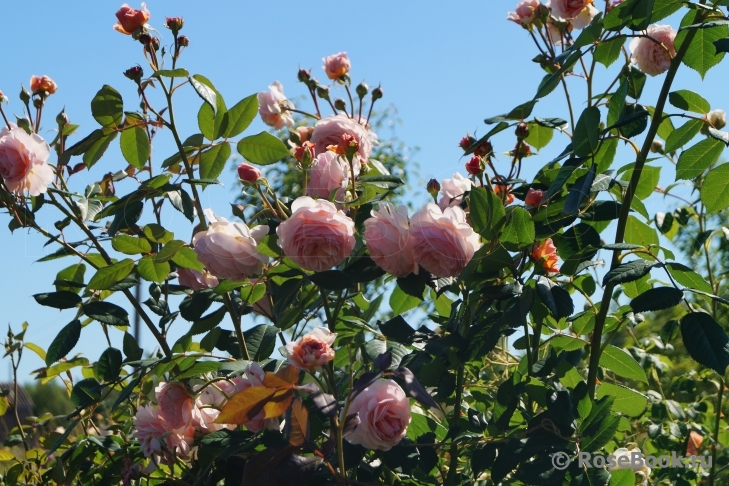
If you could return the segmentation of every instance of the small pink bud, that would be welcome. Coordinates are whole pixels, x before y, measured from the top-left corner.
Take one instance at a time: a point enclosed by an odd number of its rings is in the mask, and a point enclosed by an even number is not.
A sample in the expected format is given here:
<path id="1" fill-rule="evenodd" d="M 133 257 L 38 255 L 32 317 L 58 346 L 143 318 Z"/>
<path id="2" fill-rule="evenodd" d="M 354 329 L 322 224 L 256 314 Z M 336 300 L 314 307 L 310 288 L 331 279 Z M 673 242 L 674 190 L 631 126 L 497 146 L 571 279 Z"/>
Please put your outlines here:
<path id="1" fill-rule="evenodd" d="M 545 194 L 545 192 L 541 190 L 535 189 L 530 188 L 525 198 L 525 204 L 534 207 L 538 207 L 542 205 L 546 205 L 547 203 L 542 204 L 542 200 Z"/>
<path id="2" fill-rule="evenodd" d="M 482 173 L 484 169 L 484 167 L 479 156 L 473 156 L 466 164 L 465 168 L 468 173 L 472 175 L 478 175 Z"/>
<path id="3" fill-rule="evenodd" d="M 238 166 L 237 170 L 238 174 L 240 180 L 245 182 L 254 183 L 261 178 L 261 174 L 260 170 L 249 164 L 244 162 Z"/>

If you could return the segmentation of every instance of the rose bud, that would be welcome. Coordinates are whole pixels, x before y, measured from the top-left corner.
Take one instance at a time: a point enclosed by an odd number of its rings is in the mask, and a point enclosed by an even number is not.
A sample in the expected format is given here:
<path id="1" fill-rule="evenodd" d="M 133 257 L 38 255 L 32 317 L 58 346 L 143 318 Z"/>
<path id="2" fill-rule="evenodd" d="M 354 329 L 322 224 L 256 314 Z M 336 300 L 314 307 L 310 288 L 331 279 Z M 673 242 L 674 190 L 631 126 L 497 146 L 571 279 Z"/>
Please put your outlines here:
<path id="1" fill-rule="evenodd" d="M 129 79 L 139 83 L 139 82 L 143 76 L 143 71 L 142 66 L 138 65 L 130 68 L 126 70 L 123 74 Z"/>
<path id="2" fill-rule="evenodd" d="M 529 128 L 527 124 L 523 122 L 522 122 L 517 125 L 517 127 L 515 133 L 517 137 L 517 138 L 521 140 L 528 137 L 529 133 Z"/>
<path id="3" fill-rule="evenodd" d="M 146 7 L 145 3 L 141 3 L 142 10 L 137 10 L 132 8 L 125 4 L 117 11 L 116 15 L 118 23 L 113 26 L 114 30 L 127 35 L 132 35 L 137 30 L 143 27 L 150 18 L 150 14 Z"/>
<path id="4" fill-rule="evenodd" d="M 311 75 L 310 71 L 302 68 L 300 68 L 297 74 L 297 77 L 300 82 L 306 83 L 310 79 Z"/>
<path id="5" fill-rule="evenodd" d="M 65 127 L 69 122 L 68 116 L 67 116 L 65 112 L 65 107 L 56 117 L 56 123 L 62 127 Z M 3 93 L 0 93 L 0 99 L 2 94 Z"/>
<path id="6" fill-rule="evenodd" d="M 719 109 L 713 110 L 708 113 L 706 117 L 710 124 L 716 129 L 721 129 L 725 127 L 727 123 L 726 118 L 726 114 L 724 110 Z"/>
<path id="7" fill-rule="evenodd" d="M 536 263 L 540 263 L 545 271 L 549 273 L 559 273 L 559 268 L 557 265 L 558 259 L 555 247 L 551 238 L 547 238 L 541 245 L 535 246 L 531 254 L 531 258 Z"/>
<path id="8" fill-rule="evenodd" d="M 302 143 L 302 145 L 298 146 L 293 149 L 293 154 L 296 160 L 304 165 L 310 165 L 315 156 L 315 145 L 307 141 Z"/>
<path id="9" fill-rule="evenodd" d="M 383 92 L 382 88 L 378 86 L 378 87 L 373 90 L 372 93 L 372 100 L 373 102 L 383 97 Z"/>
<path id="10" fill-rule="evenodd" d="M 546 203 L 542 204 L 542 200 L 545 194 L 545 192 L 541 190 L 535 189 L 530 188 L 525 198 L 526 205 L 534 207 L 538 207 L 542 205 L 546 205 Z"/>
<path id="11" fill-rule="evenodd" d="M 487 140 L 483 142 L 474 150 L 474 154 L 478 156 L 484 157 L 485 156 L 490 156 L 493 152 L 493 148 L 491 143 Z"/>
<path id="12" fill-rule="evenodd" d="M 261 178 L 261 174 L 260 170 L 253 166 L 249 164 L 244 162 L 239 165 L 237 169 L 238 175 L 240 180 L 246 182 L 251 183 L 255 183 Z"/>
<path id="13" fill-rule="evenodd" d="M 187 36 L 183 35 L 177 37 L 177 45 L 180 47 L 187 47 L 189 44 L 189 40 Z"/>
<path id="14" fill-rule="evenodd" d="M 329 90 L 327 87 L 319 85 L 320 86 L 317 86 L 316 90 L 318 97 L 322 99 L 329 100 Z"/>
<path id="15" fill-rule="evenodd" d="M 469 135 L 467 135 L 462 138 L 459 143 L 459 147 L 463 149 L 464 151 L 468 149 L 470 147 L 476 142 L 475 138 Z"/>
<path id="16" fill-rule="evenodd" d="M 83 170 L 87 168 L 86 167 L 85 163 L 81 162 L 77 164 L 72 168 L 68 167 L 69 175 L 70 175 L 74 174 Z"/>
<path id="17" fill-rule="evenodd" d="M 0 103 L 4 102 L 6 98 L 3 92 L 1 90 L 0 92 Z"/>
<path id="18" fill-rule="evenodd" d="M 177 34 L 182 28 L 184 24 L 183 18 L 179 17 L 167 17 L 165 26 L 172 31 L 173 35 L 177 35 Z"/>
<path id="19" fill-rule="evenodd" d="M 505 194 L 505 204 L 507 205 L 512 204 L 515 198 L 514 195 L 510 193 L 511 186 L 507 186 L 503 184 L 497 183 L 493 187 L 494 193 L 503 199 L 504 199 L 504 192 Z"/>
<path id="20" fill-rule="evenodd" d="M 160 47 L 160 41 L 158 37 L 154 36 L 153 36 L 150 41 L 146 46 L 147 51 L 151 53 L 151 49 L 155 50 L 153 51 L 158 51 Z"/>
<path id="21" fill-rule="evenodd" d="M 359 144 L 356 138 L 350 134 L 346 133 L 341 136 L 339 143 L 335 147 L 334 145 L 327 147 L 332 151 L 340 155 L 347 155 L 351 156 L 359 150 Z"/>
<path id="22" fill-rule="evenodd" d="M 45 75 L 41 76 L 32 75 L 30 82 L 31 91 L 35 94 L 39 94 L 44 92 L 48 95 L 51 95 L 55 93 L 57 89 L 57 84 L 49 77 Z"/>
<path id="23" fill-rule="evenodd" d="M 426 191 L 434 198 L 434 202 L 437 198 L 437 196 L 441 189 L 441 185 L 439 183 L 436 179 L 430 179 L 427 184 L 426 187 Z"/>
<path id="24" fill-rule="evenodd" d="M 466 163 L 465 167 L 467 172 L 472 175 L 478 175 L 482 173 L 484 169 L 484 167 L 479 156 L 474 156 Z"/>
<path id="25" fill-rule="evenodd" d="M 289 363 L 299 369 L 313 373 L 321 370 L 322 365 L 334 359 L 335 355 L 335 351 L 331 347 L 336 338 L 336 334 L 323 327 L 317 327 L 311 332 L 304 335 L 298 340 L 287 343 L 285 347 L 286 352 Z"/>
<path id="26" fill-rule="evenodd" d="M 359 84 L 358 84 L 356 88 L 356 92 L 359 98 L 363 99 L 369 91 L 369 87 L 364 81 Z"/>
<path id="27" fill-rule="evenodd" d="M 349 72 L 351 65 L 346 52 L 341 52 L 336 54 L 323 58 L 324 63 L 323 68 L 328 78 L 334 80 L 338 79 L 345 75 Z"/>
<path id="28" fill-rule="evenodd" d="M 30 100 L 31 96 L 31 95 L 22 85 L 21 87 L 21 91 L 19 94 L 19 98 L 24 104 L 28 104 Z"/>
<path id="29" fill-rule="evenodd" d="M 337 98 L 334 102 L 334 106 L 337 110 L 346 111 L 346 103 L 343 99 Z"/>
<path id="30" fill-rule="evenodd" d="M 663 153 L 664 149 L 664 145 L 662 141 L 657 139 L 654 139 L 651 144 L 650 151 L 654 153 Z"/>

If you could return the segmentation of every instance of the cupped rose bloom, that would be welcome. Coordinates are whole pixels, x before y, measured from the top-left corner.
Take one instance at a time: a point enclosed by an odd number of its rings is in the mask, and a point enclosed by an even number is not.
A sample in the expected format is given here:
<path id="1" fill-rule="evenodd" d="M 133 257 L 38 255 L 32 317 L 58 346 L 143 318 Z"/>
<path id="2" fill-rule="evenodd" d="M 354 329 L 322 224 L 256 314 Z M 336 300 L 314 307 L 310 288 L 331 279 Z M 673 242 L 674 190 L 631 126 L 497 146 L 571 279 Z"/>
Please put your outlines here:
<path id="1" fill-rule="evenodd" d="M 192 422 L 194 417 L 194 404 L 184 385 L 178 382 L 160 382 L 155 389 L 155 394 L 157 401 L 160 416 L 173 428 L 177 429 L 181 427 L 186 426 Z"/>
<path id="2" fill-rule="evenodd" d="M 177 269 L 178 276 L 178 281 L 180 285 L 187 287 L 195 291 L 216 287 L 219 283 L 217 278 L 206 271 L 201 272 L 193 269 L 179 268 Z"/>
<path id="3" fill-rule="evenodd" d="M 321 371 L 321 367 L 326 363 L 333 360 L 335 356 L 335 352 L 332 346 L 336 338 L 336 334 L 331 332 L 326 327 L 318 327 L 306 334 L 296 341 L 292 341 L 286 344 L 285 349 L 289 363 L 301 370 L 312 372 Z"/>
<path id="4" fill-rule="evenodd" d="M 558 258 L 556 251 L 557 250 L 551 238 L 547 238 L 541 245 L 535 246 L 531 254 L 531 258 L 536 262 L 541 264 L 544 270 L 549 273 L 559 273 L 559 267 L 557 266 Z"/>
<path id="5" fill-rule="evenodd" d="M 470 191 L 473 185 L 472 181 L 459 173 L 455 173 L 451 179 L 444 179 L 440 184 L 441 188 L 440 191 L 441 197 L 438 202 L 439 207 L 444 210 L 449 207 L 459 206 L 463 199 L 464 193 Z"/>
<path id="6" fill-rule="evenodd" d="M 29 134 L 19 127 L 11 123 L 9 128 L 5 127 L 0 132 L 0 174 L 7 188 L 15 194 L 20 195 L 27 191 L 32 196 L 37 196 L 47 191 L 48 186 L 52 183 L 54 175 L 53 169 L 47 162 L 50 156 L 50 148 L 43 138 L 36 134 Z"/>
<path id="7" fill-rule="evenodd" d="M 134 436 L 139 440 L 143 454 L 147 457 L 160 457 L 162 462 L 166 464 L 174 464 L 174 455 L 183 458 L 188 457 L 194 440 L 195 429 L 190 425 L 184 425 L 177 429 L 171 426 L 159 412 L 159 410 L 151 405 L 139 407 L 133 420 L 135 429 Z"/>
<path id="8" fill-rule="evenodd" d="M 552 16 L 563 21 L 569 21 L 576 28 L 581 29 L 588 25 L 599 11 L 592 5 L 594 0 L 551 0 L 548 5 L 551 9 Z"/>
<path id="9" fill-rule="evenodd" d="M 548 203 L 542 203 L 545 193 L 544 191 L 530 188 L 525 198 L 525 204 L 529 206 L 538 207 L 542 205 L 546 205 Z"/>
<path id="10" fill-rule="evenodd" d="M 372 217 L 364 221 L 365 228 L 364 235 L 371 258 L 380 267 L 387 272 L 397 277 L 405 277 L 412 273 L 418 274 L 418 266 L 415 262 L 410 243 L 409 223 L 407 207 L 401 204 L 396 211 L 393 205 L 389 203 L 381 203 L 378 211 L 371 210 Z"/>
<path id="11" fill-rule="evenodd" d="M 290 218 L 280 224 L 277 228 L 278 242 L 287 257 L 304 269 L 315 271 L 325 271 L 340 263 L 351 254 L 355 244 L 354 227 L 354 222 L 341 211 L 337 210 L 336 206 L 328 201 L 321 199 L 315 200 L 307 196 L 301 196 L 294 201 L 291 208 L 292 214 Z"/>
<path id="12" fill-rule="evenodd" d="M 121 8 L 117 11 L 116 15 L 118 23 L 113 26 L 114 30 L 127 35 L 131 35 L 136 30 L 144 26 L 150 18 L 150 13 L 147 9 L 145 3 L 141 3 L 141 10 L 133 9 L 127 4 L 123 4 Z"/>
<path id="13" fill-rule="evenodd" d="M 253 386 L 263 386 L 263 382 L 265 373 L 258 363 L 251 363 L 243 375 L 232 378 L 229 382 L 222 382 L 218 385 L 221 389 L 229 398 L 234 394 Z M 250 431 L 256 433 L 264 429 L 278 430 L 280 426 L 280 422 L 278 418 L 265 419 L 265 413 L 262 409 L 253 419 L 242 424 Z"/>
<path id="14" fill-rule="evenodd" d="M 668 70 L 671 64 L 671 60 L 676 54 L 674 42 L 677 33 L 670 25 L 653 25 L 648 28 L 646 32 L 648 37 L 637 37 L 632 39 L 629 46 L 632 54 L 631 61 L 636 64 L 639 70 L 648 75 L 655 76 Z"/>
<path id="15" fill-rule="evenodd" d="M 257 181 L 261 178 L 261 171 L 255 167 L 249 164 L 244 162 L 237 167 L 237 171 L 239 179 L 246 182 L 253 183 Z"/>
<path id="16" fill-rule="evenodd" d="M 283 126 L 292 127 L 294 123 L 294 119 L 290 110 L 296 107 L 284 96 L 282 84 L 278 81 L 274 81 L 269 87 L 269 92 L 259 92 L 257 96 L 259 107 L 259 113 L 264 123 L 277 129 L 283 128 Z"/>
<path id="17" fill-rule="evenodd" d="M 450 277 L 458 275 L 470 261 L 474 254 L 481 246 L 478 235 L 467 222 L 465 212 L 459 207 L 450 207 L 443 210 L 435 204 L 429 203 L 411 217 L 411 224 L 410 233 L 412 250 L 415 262 L 437 277 Z"/>
<path id="18" fill-rule="evenodd" d="M 54 94 L 57 90 L 57 84 L 49 76 L 45 75 L 40 76 L 32 75 L 30 81 L 30 86 L 33 93 L 45 92 L 49 95 Z"/>
<path id="19" fill-rule="evenodd" d="M 268 226 L 261 225 L 251 229 L 243 223 L 236 223 L 230 222 L 223 218 L 215 216 L 209 208 L 204 211 L 210 223 L 206 231 L 198 232 L 193 238 L 192 242 L 199 259 L 211 274 L 218 278 L 223 278 L 231 280 L 241 280 L 262 273 L 263 264 L 268 262 L 269 258 L 257 251 L 257 244 L 268 234 Z"/>
<path id="20" fill-rule="evenodd" d="M 651 473 L 651 468 L 647 465 L 644 454 L 637 448 L 629 449 L 622 447 L 617 449 L 613 452 L 614 462 L 610 462 L 606 468 L 610 471 L 622 469 L 631 469 L 635 471 L 636 481 L 636 486 L 647 486 L 649 477 Z"/>
<path id="21" fill-rule="evenodd" d="M 215 422 L 220 413 L 220 409 L 227 400 L 227 395 L 222 391 L 225 389 L 232 391 L 232 385 L 226 381 L 220 381 L 209 385 L 204 388 L 195 399 L 195 406 L 197 410 L 197 415 L 194 423 L 196 430 L 204 434 L 210 433 L 224 429 L 234 429 L 236 425 L 230 424 L 219 424 Z M 193 391 L 199 391 L 203 385 L 196 385 Z"/>
<path id="22" fill-rule="evenodd" d="M 323 58 L 324 63 L 323 68 L 328 78 L 333 80 L 338 79 L 347 74 L 351 68 L 351 64 L 346 52 L 339 52 L 339 53 Z"/>
<path id="23" fill-rule="evenodd" d="M 330 151 L 326 151 L 317 155 L 310 169 L 310 179 L 307 188 L 307 193 L 309 196 L 328 199 L 333 190 L 337 190 L 335 197 L 336 200 L 343 202 L 346 188 L 349 184 L 351 169 L 346 159 Z M 356 158 L 353 160 L 355 169 L 355 177 L 359 172 L 359 163 Z"/>
<path id="24" fill-rule="evenodd" d="M 400 442 L 405 435 L 411 419 L 409 401 L 401 387 L 393 380 L 388 379 L 376 381 L 366 388 L 352 400 L 348 412 L 351 414 L 358 413 L 360 422 L 356 429 L 346 437 L 347 441 L 353 444 L 360 444 L 368 449 L 387 451 Z"/>
<path id="25" fill-rule="evenodd" d="M 533 23 L 536 17 L 536 14 L 539 8 L 540 4 L 539 0 L 523 0 L 518 3 L 514 12 L 509 12 L 507 18 L 507 19 L 512 21 L 527 28 Z"/>
<path id="26" fill-rule="evenodd" d="M 373 148 L 378 142 L 377 136 L 366 128 L 367 122 L 363 117 L 361 124 L 342 113 L 326 117 L 316 122 L 310 140 L 315 146 L 315 154 L 321 154 L 327 151 L 329 146 L 338 146 L 342 139 L 343 135 L 351 135 L 358 146 L 357 153 L 361 162 L 365 163 L 369 158 Z"/>

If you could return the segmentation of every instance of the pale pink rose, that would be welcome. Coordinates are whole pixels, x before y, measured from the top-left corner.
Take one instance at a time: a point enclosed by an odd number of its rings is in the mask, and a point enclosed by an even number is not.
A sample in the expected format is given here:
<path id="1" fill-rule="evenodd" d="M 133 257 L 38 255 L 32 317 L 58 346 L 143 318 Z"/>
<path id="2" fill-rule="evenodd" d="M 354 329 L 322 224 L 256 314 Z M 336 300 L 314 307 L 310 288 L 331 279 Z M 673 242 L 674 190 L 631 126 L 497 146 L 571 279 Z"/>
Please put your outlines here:
<path id="1" fill-rule="evenodd" d="M 409 401 L 401 387 L 393 380 L 388 379 L 384 380 L 378 380 L 366 388 L 352 400 L 348 412 L 349 414 L 358 413 L 360 422 L 356 429 L 349 435 L 345 439 L 352 444 L 360 444 L 368 449 L 387 451 L 399 443 L 406 434 L 411 418 Z"/>
<path id="2" fill-rule="evenodd" d="M 547 20 L 545 32 L 547 38 L 552 45 L 558 46 L 562 45 L 563 41 L 563 34 L 551 18 Z"/>
<path id="3" fill-rule="evenodd" d="M 356 240 L 354 234 L 354 222 L 334 205 L 328 201 L 321 199 L 315 200 L 307 196 L 301 196 L 294 201 L 291 208 L 292 214 L 290 218 L 280 224 L 277 228 L 278 242 L 285 254 L 295 263 L 305 269 L 315 271 L 325 271 L 340 263 L 352 253 Z"/>
<path id="4" fill-rule="evenodd" d="M 159 413 L 171 427 L 176 429 L 190 424 L 193 420 L 194 416 L 193 412 L 194 404 L 184 385 L 178 382 L 160 382 L 155 389 L 155 394 L 159 409 Z"/>
<path id="5" fill-rule="evenodd" d="M 345 193 L 350 181 L 350 175 L 351 169 L 348 162 L 345 158 L 330 151 L 326 151 L 317 155 L 310 169 L 310 179 L 307 188 L 307 193 L 309 196 L 328 199 L 332 191 L 337 190 L 335 200 L 340 201 L 344 200 Z M 355 169 L 355 176 L 358 175 L 360 166 L 358 159 L 356 157 L 353 161 L 353 165 Z"/>
<path id="6" fill-rule="evenodd" d="M 201 272 L 193 269 L 179 268 L 177 269 L 178 276 L 178 281 L 180 285 L 187 287 L 195 291 L 212 288 L 216 287 L 219 283 L 217 278 L 206 271 Z"/>
<path id="7" fill-rule="evenodd" d="M 231 379 L 230 382 L 221 382 L 220 388 L 229 398 L 236 393 L 244 390 L 252 386 L 262 386 L 265 373 L 257 363 L 251 363 L 245 372 L 243 376 L 238 376 Z M 265 419 L 265 413 L 261 410 L 253 419 L 242 424 L 249 430 L 255 433 L 265 429 L 278 430 L 280 426 L 279 418 Z"/>
<path id="8" fill-rule="evenodd" d="M 364 235 L 372 260 L 385 271 L 397 277 L 405 277 L 412 273 L 418 274 L 418 266 L 415 262 L 411 249 L 409 229 L 410 225 L 406 206 L 402 205 L 396 211 L 393 205 L 389 203 L 381 203 L 378 211 L 371 210 L 372 217 L 364 221 L 365 228 Z"/>
<path id="9" fill-rule="evenodd" d="M 347 134 L 353 136 L 359 147 L 358 154 L 360 159 L 364 164 L 368 160 L 373 148 L 378 142 L 377 135 L 366 128 L 367 122 L 363 117 L 361 124 L 342 113 L 326 117 L 316 122 L 310 140 L 315 146 L 315 154 L 321 154 L 325 152 L 329 146 L 337 146 L 341 141 L 343 135 Z"/>
<path id="10" fill-rule="evenodd" d="M 339 52 L 339 53 L 323 58 L 324 63 L 323 68 L 328 78 L 334 80 L 340 78 L 348 73 L 351 67 L 351 64 L 346 52 Z"/>
<path id="11" fill-rule="evenodd" d="M 243 223 L 236 223 L 230 222 L 223 218 L 215 216 L 211 210 L 207 209 L 205 213 L 210 223 L 206 231 L 198 232 L 193 238 L 192 242 L 199 259 L 211 274 L 218 278 L 223 278 L 236 281 L 260 274 L 264 264 L 268 262 L 269 258 L 257 251 L 257 244 L 268 234 L 268 226 L 261 225 L 251 229 Z"/>
<path id="12" fill-rule="evenodd" d="M 214 423 L 220 413 L 220 409 L 227 400 L 227 397 L 223 390 L 228 390 L 231 394 L 235 392 L 231 383 L 227 381 L 219 381 L 205 387 L 197 396 L 195 400 L 195 406 L 197 410 L 197 418 L 194 422 L 195 428 L 201 433 L 206 434 L 225 429 L 234 429 L 236 425 L 230 424 L 222 424 Z M 193 391 L 198 391 L 204 385 L 196 385 Z"/>
<path id="13" fill-rule="evenodd" d="M 574 18 L 570 22 L 573 27 L 577 29 L 582 29 L 586 27 L 591 23 L 593 19 L 599 12 L 593 5 L 589 5 L 585 8 Z"/>
<path id="14" fill-rule="evenodd" d="M 286 344 L 285 349 L 289 363 L 299 369 L 311 372 L 320 371 L 322 366 L 326 363 L 333 360 L 335 356 L 335 351 L 331 347 L 336 338 L 336 334 L 323 327 L 318 327 L 306 334 L 296 341 L 292 341 Z"/>
<path id="15" fill-rule="evenodd" d="M 294 122 L 293 116 L 290 110 L 296 107 L 284 96 L 282 84 L 278 81 L 274 81 L 269 87 L 270 92 L 258 92 L 259 113 L 264 123 L 277 129 L 281 129 L 283 126 L 292 127 Z"/>
<path id="16" fill-rule="evenodd" d="M 133 9 L 127 4 L 123 4 L 121 8 L 116 13 L 118 23 L 113 26 L 114 29 L 119 32 L 127 35 L 131 35 L 136 30 L 144 26 L 150 17 L 150 12 L 147 10 L 145 2 L 141 4 L 142 10 Z"/>
<path id="17" fill-rule="evenodd" d="M 412 250 L 416 262 L 432 274 L 438 277 L 448 277 L 457 276 L 469 262 L 475 253 L 481 246 L 478 235 L 467 222 L 465 212 L 459 207 L 450 207 L 443 210 L 435 204 L 429 203 L 411 217 L 411 226 L 410 230 Z"/>
<path id="18" fill-rule="evenodd" d="M 37 196 L 47 191 L 48 186 L 52 183 L 54 175 L 53 169 L 47 162 L 50 156 L 50 148 L 43 138 L 36 134 L 29 135 L 21 128 L 11 123 L 11 127 L 0 130 L 0 174 L 7 188 L 17 195 L 21 195 L 27 191 L 32 196 Z"/>
<path id="19" fill-rule="evenodd" d="M 133 420 L 135 429 L 134 436 L 139 440 L 143 454 L 147 457 L 159 457 L 164 464 L 173 464 L 175 455 L 181 458 L 188 458 L 194 439 L 195 428 L 188 424 L 176 429 L 171 426 L 160 413 L 158 409 L 150 405 L 139 407 Z"/>
<path id="20" fill-rule="evenodd" d="M 676 54 L 674 42 L 677 33 L 670 25 L 654 25 L 648 28 L 646 34 L 651 38 L 641 37 L 633 38 L 629 46 L 632 54 L 631 61 L 636 64 L 639 70 L 648 75 L 655 76 L 668 70 L 671 64 L 671 60 Z"/>
<path id="21" fill-rule="evenodd" d="M 552 16 L 563 21 L 569 21 L 577 17 L 587 8 L 592 6 L 593 0 L 551 0 L 547 6 L 551 8 L 551 12 Z"/>
<path id="22" fill-rule="evenodd" d="M 440 191 L 441 197 L 438 202 L 438 205 L 443 209 L 455 206 L 459 206 L 463 199 L 463 194 L 471 190 L 473 184 L 471 180 L 463 176 L 459 173 L 455 173 L 451 179 L 444 179 L 441 183 L 441 187 Z"/>
<path id="23" fill-rule="evenodd" d="M 507 18 L 507 19 L 525 27 L 530 26 L 535 20 L 537 11 L 540 5 L 539 0 L 521 0 L 516 7 L 515 12 L 509 12 Z"/>

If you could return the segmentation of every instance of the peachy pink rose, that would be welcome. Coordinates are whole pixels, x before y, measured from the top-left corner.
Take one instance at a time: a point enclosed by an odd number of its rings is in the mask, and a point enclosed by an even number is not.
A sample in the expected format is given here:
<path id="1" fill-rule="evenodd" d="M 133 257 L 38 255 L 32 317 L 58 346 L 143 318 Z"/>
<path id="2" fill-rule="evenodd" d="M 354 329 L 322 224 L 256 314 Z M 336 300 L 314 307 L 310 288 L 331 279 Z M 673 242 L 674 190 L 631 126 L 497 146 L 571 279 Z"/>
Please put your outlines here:
<path id="1" fill-rule="evenodd" d="M 231 394 L 236 392 L 233 385 L 227 381 L 221 380 L 204 387 L 197 396 L 195 400 L 195 405 L 197 412 L 194 422 L 195 429 L 202 433 L 206 434 L 225 429 L 234 429 L 236 426 L 232 424 L 222 424 L 214 423 L 220 413 L 220 409 L 227 400 L 225 389 Z M 195 385 L 194 391 L 199 391 L 203 385 Z"/>
<path id="2" fill-rule="evenodd" d="M 263 264 L 268 262 L 269 258 L 257 251 L 257 245 L 268 232 L 268 226 L 260 225 L 250 230 L 246 224 L 230 222 L 223 218 L 215 216 L 209 208 L 204 211 L 210 223 L 206 231 L 198 232 L 193 238 L 192 243 L 200 261 L 214 277 L 238 281 L 262 273 Z"/>
<path id="3" fill-rule="evenodd" d="M 563 21 L 569 21 L 576 28 L 581 29 L 587 26 L 599 11 L 592 5 L 593 0 L 551 0 L 550 4 L 552 16 Z"/>
<path id="4" fill-rule="evenodd" d="M 289 109 L 293 109 L 296 107 L 284 96 L 282 84 L 278 81 L 274 81 L 269 87 L 269 92 L 259 92 L 257 96 L 259 107 L 259 113 L 264 123 L 277 129 L 281 129 L 283 126 L 292 127 L 294 123 L 294 119 Z"/>
<path id="5" fill-rule="evenodd" d="M 363 117 L 361 124 L 355 119 L 351 119 L 346 114 L 339 114 L 326 117 L 316 122 L 310 141 L 315 145 L 315 154 L 321 154 L 326 152 L 329 146 L 338 146 L 342 140 L 342 136 L 346 134 L 351 135 L 355 140 L 358 145 L 358 155 L 361 162 L 364 163 L 368 160 L 373 148 L 378 142 L 377 135 L 366 129 L 366 121 Z"/>
<path id="6" fill-rule="evenodd" d="M 416 262 L 432 274 L 438 277 L 450 277 L 457 276 L 469 262 L 475 253 L 481 246 L 478 235 L 467 222 L 465 212 L 459 207 L 450 207 L 443 210 L 435 204 L 429 203 L 411 217 L 410 233 L 412 244 L 412 251 Z"/>
<path id="7" fill-rule="evenodd" d="M 545 193 L 545 191 L 530 188 L 525 198 L 525 204 L 529 206 L 536 207 L 547 204 L 546 201 L 543 205 L 542 203 Z"/>
<path id="8" fill-rule="evenodd" d="M 509 12 L 506 20 L 510 20 L 524 27 L 528 27 L 534 22 L 537 11 L 540 5 L 540 0 L 521 0 L 516 7 L 515 12 Z"/>
<path id="9" fill-rule="evenodd" d="M 175 429 L 189 425 L 193 421 L 194 415 L 194 404 L 184 385 L 178 382 L 160 382 L 155 389 L 155 394 L 157 401 L 160 415 L 171 427 Z"/>
<path id="10" fill-rule="evenodd" d="M 676 54 L 674 42 L 677 33 L 670 25 L 653 25 L 648 28 L 646 34 L 651 38 L 641 37 L 633 38 L 629 46 L 632 54 L 631 61 L 636 64 L 639 70 L 648 75 L 655 76 L 668 70 L 671 64 L 671 60 Z"/>
<path id="11" fill-rule="evenodd" d="M 50 148 L 43 138 L 36 134 L 29 135 L 21 128 L 11 123 L 11 127 L 0 130 L 0 174 L 7 188 L 18 196 L 26 192 L 33 196 L 37 196 L 47 191 L 48 186 L 52 183 L 54 175 L 53 169 L 47 162 L 50 156 Z"/>
<path id="12" fill-rule="evenodd" d="M 351 68 L 351 64 L 346 52 L 339 52 L 339 53 L 323 58 L 324 63 L 323 68 L 328 78 L 334 80 L 339 78 L 347 74 Z"/>
<path id="13" fill-rule="evenodd" d="M 346 159 L 330 151 L 326 151 L 317 155 L 310 169 L 310 179 L 307 188 L 307 193 L 309 196 L 328 199 L 332 191 L 337 190 L 335 197 L 336 201 L 343 201 L 346 189 L 349 184 L 351 173 L 351 169 Z M 358 159 L 354 157 L 353 164 L 356 177 L 359 174 L 360 166 Z"/>
<path id="14" fill-rule="evenodd" d="M 462 176 L 460 173 L 455 173 L 451 179 L 444 179 L 441 183 L 441 187 L 440 191 L 441 197 L 438 202 L 439 207 L 444 210 L 449 207 L 459 206 L 463 199 L 463 194 L 471 190 L 473 184 L 471 180 Z"/>
<path id="15" fill-rule="evenodd" d="M 336 338 L 336 334 L 323 327 L 318 327 L 306 334 L 296 341 L 292 341 L 286 344 L 285 348 L 289 363 L 299 369 L 311 372 L 320 371 L 322 366 L 326 363 L 333 360 L 335 356 L 335 352 L 332 346 Z"/>
<path id="16" fill-rule="evenodd" d="M 418 266 L 415 262 L 411 248 L 409 231 L 410 225 L 406 206 L 402 205 L 396 211 L 393 205 L 389 203 L 380 203 L 379 211 L 371 211 L 372 218 L 365 220 L 364 224 L 365 228 L 364 235 L 371 258 L 380 267 L 387 272 L 397 277 L 405 277 L 412 273 L 418 274 Z"/>
<path id="17" fill-rule="evenodd" d="M 401 387 L 394 380 L 386 380 L 378 380 L 366 388 L 352 400 L 348 412 L 349 414 L 358 413 L 360 422 L 356 429 L 349 435 L 345 439 L 352 444 L 360 444 L 368 449 L 387 451 L 399 443 L 406 434 L 411 418 L 409 401 Z"/>
<path id="18" fill-rule="evenodd" d="M 127 35 L 131 35 L 136 30 L 144 26 L 150 17 L 150 13 L 146 7 L 146 3 L 141 3 L 141 10 L 135 9 L 124 3 L 121 8 L 116 13 L 118 23 L 113 26 L 114 29 L 119 32 Z"/>
<path id="19" fill-rule="evenodd" d="M 232 378 L 229 382 L 219 382 L 220 389 L 230 398 L 234 394 L 253 386 L 263 386 L 263 382 L 265 373 L 258 363 L 251 363 L 243 375 Z M 247 429 L 255 433 L 263 429 L 278 430 L 280 425 L 279 418 L 265 419 L 265 413 L 262 409 L 253 419 L 243 424 Z"/>
<path id="20" fill-rule="evenodd" d="M 178 268 L 177 272 L 178 274 L 178 283 L 195 291 L 216 287 L 219 283 L 217 278 L 206 271 L 201 272 L 193 269 Z"/>
<path id="21" fill-rule="evenodd" d="M 188 457 L 194 438 L 195 429 L 190 425 L 184 425 L 177 429 L 173 428 L 160 413 L 158 409 L 151 405 L 146 405 L 138 409 L 133 419 L 134 427 L 134 436 L 139 440 L 142 451 L 145 457 L 159 457 L 164 464 L 173 464 L 175 455 L 181 458 Z"/>
<path id="22" fill-rule="evenodd" d="M 315 271 L 325 271 L 340 263 L 351 254 L 355 244 L 354 227 L 354 222 L 334 205 L 328 201 L 321 199 L 315 200 L 307 196 L 296 198 L 291 207 L 292 213 L 291 217 L 279 225 L 276 231 L 279 245 L 287 256 L 295 263 L 305 269 Z"/>

